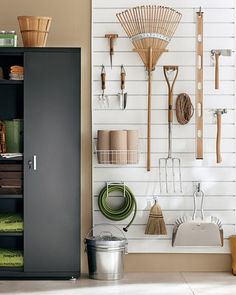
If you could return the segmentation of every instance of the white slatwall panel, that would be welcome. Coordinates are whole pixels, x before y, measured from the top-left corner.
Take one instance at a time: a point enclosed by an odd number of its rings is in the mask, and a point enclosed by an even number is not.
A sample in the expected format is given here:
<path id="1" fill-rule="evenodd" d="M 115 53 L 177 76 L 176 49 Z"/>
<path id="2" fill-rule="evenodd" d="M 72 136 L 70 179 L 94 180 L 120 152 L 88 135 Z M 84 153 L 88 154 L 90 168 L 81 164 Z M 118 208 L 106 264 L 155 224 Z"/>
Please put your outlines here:
<path id="1" fill-rule="evenodd" d="M 123 129 L 138 129 L 140 137 L 140 160 L 138 165 L 116 166 L 98 164 L 95 155 L 93 161 L 93 224 L 113 223 L 105 218 L 100 212 L 97 203 L 98 193 L 107 181 L 124 181 L 131 189 L 137 198 L 138 210 L 136 219 L 127 234 L 129 242 L 129 252 L 140 253 L 229 253 L 229 247 L 228 237 L 235 233 L 236 217 L 236 183 L 235 98 L 235 0 L 216 1 L 212 0 L 167 0 L 163 1 L 143 0 L 93 0 L 93 94 L 92 98 L 93 106 L 93 139 L 95 143 L 98 129 L 118 130 Z M 153 236 L 145 236 L 144 231 L 152 201 L 153 190 L 158 195 L 158 159 L 166 155 L 167 149 L 167 89 L 161 67 L 166 64 L 177 64 L 181 67 L 175 89 L 175 98 L 178 93 L 185 92 L 190 94 L 194 104 L 195 98 L 195 47 L 196 13 L 201 5 L 204 12 L 204 77 L 205 81 L 204 86 L 205 97 L 204 104 L 205 125 L 204 130 L 204 143 L 205 157 L 203 161 L 195 161 L 195 117 L 187 126 L 180 126 L 174 119 L 173 136 L 173 151 L 182 161 L 182 172 L 184 193 L 180 195 L 173 195 L 161 194 L 159 198 L 167 226 L 168 235 L 163 237 Z M 138 54 L 132 52 L 132 44 L 127 37 L 117 19 L 115 14 L 127 8 L 146 4 L 164 5 L 175 8 L 183 14 L 182 20 L 173 39 L 168 46 L 169 52 L 162 55 L 159 61 L 153 76 L 152 121 L 152 172 L 146 172 L 147 84 L 147 75 Z M 172 228 L 176 219 L 180 215 L 191 214 L 192 206 L 193 181 L 202 181 L 202 187 L 206 194 L 205 207 L 206 215 L 216 215 L 222 220 L 225 234 L 224 248 L 172 248 L 171 243 Z M 218 92 L 214 90 L 214 69 L 210 56 L 210 50 L 216 48 L 231 48 L 234 53 L 232 57 L 222 58 L 220 70 L 221 80 L 221 88 Z M 216 164 L 215 149 L 216 121 L 212 113 L 212 108 L 228 108 L 228 114 L 223 116 L 222 137 L 222 152 L 223 160 L 222 164 Z M 126 89 L 128 93 L 128 104 L 126 111 L 120 111 L 117 95 L 119 91 L 119 76 L 121 63 L 125 65 L 127 76 Z M 102 64 L 106 65 L 107 79 L 107 93 L 111 99 L 109 109 L 101 109 L 98 100 L 100 93 L 100 73 Z M 110 69 L 108 42 L 103 36 L 107 33 L 116 33 L 120 35 L 115 45 L 115 55 L 113 59 L 113 70 Z M 119 222 L 113 222 L 122 229 L 130 219 Z M 120 198 L 113 196 L 110 200 L 114 205 L 120 203 Z"/>

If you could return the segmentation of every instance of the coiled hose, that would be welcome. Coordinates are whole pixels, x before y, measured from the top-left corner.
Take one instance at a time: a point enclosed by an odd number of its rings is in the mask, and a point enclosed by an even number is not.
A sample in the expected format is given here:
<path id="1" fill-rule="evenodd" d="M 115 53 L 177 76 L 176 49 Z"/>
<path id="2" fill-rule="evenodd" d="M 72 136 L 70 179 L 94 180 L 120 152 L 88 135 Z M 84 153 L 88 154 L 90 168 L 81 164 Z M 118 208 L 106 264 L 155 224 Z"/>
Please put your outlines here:
<path id="1" fill-rule="evenodd" d="M 190 98 L 188 94 L 184 93 L 182 93 L 178 95 L 176 102 L 176 114 L 177 120 L 181 125 L 185 125 L 189 122 L 192 117 L 194 113 L 194 108 Z"/>
<path id="2" fill-rule="evenodd" d="M 137 210 L 137 204 L 134 196 L 130 189 L 128 187 L 121 184 L 112 184 L 104 187 L 99 194 L 98 199 L 98 205 L 101 212 L 105 217 L 111 220 L 116 221 L 120 221 L 125 219 L 130 216 L 133 211 L 133 216 L 131 220 L 126 227 L 123 228 L 124 231 L 127 232 L 129 227 L 133 222 L 136 216 Z M 124 201 L 120 207 L 116 209 L 111 208 L 107 203 L 107 199 L 112 192 L 122 192 L 123 195 L 124 193 Z"/>

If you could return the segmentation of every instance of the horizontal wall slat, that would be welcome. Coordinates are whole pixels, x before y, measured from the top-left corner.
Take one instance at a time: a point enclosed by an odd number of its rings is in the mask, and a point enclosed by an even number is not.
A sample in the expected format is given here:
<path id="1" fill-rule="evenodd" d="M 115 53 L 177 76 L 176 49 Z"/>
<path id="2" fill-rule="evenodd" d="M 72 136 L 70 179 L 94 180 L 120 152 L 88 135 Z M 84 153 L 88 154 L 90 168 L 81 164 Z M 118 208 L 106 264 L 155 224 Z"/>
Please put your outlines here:
<path id="1" fill-rule="evenodd" d="M 145 70 L 144 66 L 140 65 L 139 67 L 125 67 L 126 75 L 126 81 L 147 81 L 147 73 Z M 195 81 L 195 71 L 196 71 L 194 67 L 180 67 L 179 70 L 177 81 L 186 81 L 187 84 L 190 81 Z M 108 84 L 111 81 L 119 81 L 120 77 L 120 66 L 111 69 L 109 65 L 106 69 L 106 80 Z M 227 80 L 232 81 L 232 78 L 235 72 L 235 68 L 232 66 L 222 66 L 220 72 L 221 81 L 225 81 Z M 214 66 L 209 66 L 204 69 L 204 77 L 205 81 L 214 81 Z M 165 81 L 164 79 L 163 69 L 161 66 L 157 66 L 154 72 L 152 77 L 153 81 L 157 80 L 158 81 Z M 100 66 L 93 68 L 93 81 L 100 81 L 101 70 Z"/>
<path id="2" fill-rule="evenodd" d="M 112 181 L 115 179 L 118 181 L 159 181 L 159 171 L 157 168 L 153 168 L 151 173 L 146 171 L 142 168 L 118 168 L 114 169 L 110 168 L 105 168 L 101 167 L 94 170 L 94 181 Z M 189 168 L 182 168 L 182 180 L 185 181 L 235 181 L 235 168 L 222 168 L 218 169 L 206 167 L 200 167 L 196 170 Z M 104 179 L 104 174 L 106 176 Z"/>
<path id="3" fill-rule="evenodd" d="M 173 139 L 173 153 L 190 152 L 194 152 L 195 148 L 195 140 L 193 139 L 187 139 L 183 140 L 182 138 L 178 139 Z M 166 139 L 156 139 L 154 138 L 151 145 L 152 151 L 155 151 L 155 153 L 167 153 L 168 145 L 168 140 Z M 221 143 L 221 151 L 225 153 L 225 152 L 230 153 L 235 153 L 235 143 L 236 143 L 235 139 L 223 139 Z M 214 152 L 215 150 L 215 139 L 205 139 L 205 152 Z M 146 152 L 147 139 L 140 139 L 139 142 L 139 148 L 141 152 Z"/>
<path id="4" fill-rule="evenodd" d="M 224 37 L 233 37 L 235 33 L 235 28 L 233 23 L 227 24 L 229 23 L 215 23 L 213 24 L 209 23 L 205 28 L 204 36 L 209 37 L 219 37 L 217 36 Z M 96 37 L 102 37 L 106 34 L 110 32 L 113 32 L 117 34 L 121 37 L 125 37 L 127 36 L 121 25 L 118 23 L 111 23 L 107 26 L 99 23 L 94 26 L 93 32 L 93 36 Z M 180 23 L 176 31 L 175 36 L 176 37 L 191 37 L 195 35 L 196 29 L 195 24 L 193 23 L 183 24 L 185 23 Z"/>
<path id="5" fill-rule="evenodd" d="M 217 20 L 221 23 L 228 23 L 234 18 L 234 14 L 235 12 L 233 8 L 222 8 L 219 12 L 219 9 L 216 9 L 213 8 L 209 9 L 205 9 L 204 12 L 204 22 L 207 23 L 211 22 L 214 23 L 216 22 L 216 15 L 218 15 L 221 17 Z M 106 9 L 106 13 L 105 14 L 103 9 L 94 9 L 93 12 L 93 22 L 94 24 L 99 23 L 105 23 L 118 22 L 118 20 L 116 16 L 116 14 L 121 12 L 122 11 L 119 7 L 118 9 L 114 8 L 110 8 Z M 192 8 L 193 9 L 180 9 L 176 8 L 182 15 L 181 23 L 187 22 L 187 23 L 196 21 L 196 11 L 200 8 L 196 9 Z"/>
<path id="6" fill-rule="evenodd" d="M 218 196 L 223 199 L 226 196 L 236 196 L 236 184 L 233 182 L 207 182 L 203 181 L 201 185 L 202 189 L 205 193 L 207 197 L 212 196 Z M 148 196 L 152 197 L 154 193 L 159 195 L 159 185 L 157 181 L 149 182 L 140 181 L 128 182 L 124 182 L 132 191 L 135 195 L 140 196 Z M 184 195 L 192 196 L 193 192 L 193 182 L 183 182 L 183 187 Z M 94 193 L 98 193 L 106 185 L 105 178 L 104 181 L 94 182 Z M 177 197 L 174 195 L 166 195 L 165 197 L 171 201 L 171 199 Z M 117 181 L 114 178 L 113 181 Z M 200 161 L 195 161 L 198 162 Z"/>
<path id="7" fill-rule="evenodd" d="M 146 81 L 139 81 L 138 83 L 134 81 L 128 81 L 126 84 L 126 91 L 132 95 L 146 95 L 148 86 Z M 178 81 L 174 89 L 174 95 L 184 92 L 191 94 L 195 93 L 195 83 L 191 81 L 189 82 L 182 81 Z M 224 81 L 220 83 L 220 88 L 217 93 L 223 95 L 233 95 L 235 90 L 235 86 L 233 81 Z M 153 91 L 153 95 L 163 95 L 167 93 L 167 86 L 165 82 L 160 81 L 153 81 L 152 84 Z M 120 83 L 115 81 L 110 81 L 107 85 L 105 94 L 108 95 L 113 94 L 119 92 L 120 87 Z M 214 89 L 214 81 L 210 82 L 206 81 L 204 84 L 204 88 L 207 95 L 215 94 L 216 92 Z M 93 87 L 94 95 L 101 95 L 101 82 L 93 82 Z"/>
<path id="8" fill-rule="evenodd" d="M 212 109 L 212 114 L 216 108 L 221 108 L 234 109 L 235 105 L 235 99 L 234 95 L 206 95 L 204 98 L 204 108 L 210 112 Z M 109 95 L 109 108 L 100 101 L 100 95 L 93 95 L 93 106 L 96 111 L 106 108 L 106 112 L 120 109 L 120 103 L 118 95 Z M 132 95 L 127 92 L 127 103 L 126 110 L 147 110 L 147 96 L 142 96 Z M 163 95 L 159 95 L 157 96 L 153 95 L 152 104 L 152 110 L 157 110 L 159 109 L 166 110 L 167 106 L 167 94 Z M 193 106 L 195 103 L 195 95 L 190 95 L 189 93 Z M 175 94 L 173 104 L 174 102 L 174 110 L 176 104 L 177 94 Z M 224 122 L 225 115 L 223 118 L 223 124 Z M 122 109 L 121 116 L 124 111 Z"/>
<path id="9" fill-rule="evenodd" d="M 167 231 L 167 235 L 162 235 L 164 236 L 158 235 L 160 236 L 150 235 L 146 235 L 144 234 L 145 232 L 146 225 L 133 225 L 135 226 L 131 226 L 126 234 L 126 238 L 130 240 L 132 239 L 139 240 L 149 240 L 149 241 L 153 240 L 159 243 L 159 241 L 165 240 L 169 239 L 171 242 L 172 238 L 173 226 L 171 225 L 167 225 L 166 227 Z M 224 238 L 227 239 L 234 233 L 235 227 L 234 225 L 224 225 L 223 228 L 224 234 Z M 122 226 L 119 226 L 120 230 L 122 230 Z"/>
<path id="10" fill-rule="evenodd" d="M 158 65 L 161 66 L 171 64 L 175 64 L 181 66 L 190 66 L 195 67 L 196 57 L 195 52 L 166 52 L 159 58 Z M 134 52 L 116 52 L 113 57 L 113 65 L 119 65 L 123 64 L 131 66 L 139 66 L 143 64 L 138 54 Z M 94 52 L 93 57 L 93 65 L 97 66 L 101 66 L 103 63 L 106 67 L 110 67 L 110 58 L 108 53 L 104 52 Z M 234 55 L 230 56 L 221 58 L 220 63 L 221 66 L 234 66 Z M 209 51 L 209 55 L 204 55 L 204 66 L 212 66 L 212 60 Z"/>
<path id="11" fill-rule="evenodd" d="M 121 130 L 119 129 L 138 130 L 140 138 L 145 138 L 147 135 L 147 128 L 146 124 L 144 125 L 138 125 L 127 124 L 126 126 L 122 125 L 114 125 L 110 124 L 109 126 L 105 125 L 94 125 L 93 132 L 93 139 L 97 138 L 97 130 Z M 195 138 L 195 125 L 173 125 L 173 138 L 183 138 L 181 139 L 190 138 Z M 166 139 L 168 135 L 168 127 L 169 126 L 165 125 L 161 127 L 156 125 L 152 126 L 151 138 L 161 139 L 165 138 Z M 231 138 L 231 139 L 235 137 L 235 125 L 224 124 L 222 127 L 222 138 Z M 214 125 L 206 125 L 204 129 L 204 138 L 211 138 L 216 139 L 216 124 Z"/>
<path id="12" fill-rule="evenodd" d="M 231 224 L 231 225 L 235 224 L 235 213 L 233 210 L 211 211 L 205 210 L 205 215 L 208 216 L 216 216 L 225 224 Z M 174 224 L 177 218 L 181 217 L 182 216 L 187 216 L 192 215 L 192 210 L 187 211 L 169 211 L 163 210 L 163 214 L 166 224 Z M 94 211 L 94 216 L 96 224 L 107 223 L 118 225 L 120 224 L 125 225 L 130 221 L 131 217 L 121 221 L 115 221 L 109 220 L 104 217 L 100 211 Z M 138 211 L 135 219 L 133 224 L 135 225 L 146 224 L 149 216 L 149 210 L 147 211 Z"/>
<path id="13" fill-rule="evenodd" d="M 163 210 L 171 210 L 176 211 L 189 210 L 193 210 L 193 197 L 189 196 L 190 197 L 173 196 L 171 199 L 167 197 L 158 197 L 158 202 Z M 229 210 L 235 207 L 236 203 L 236 197 L 208 197 L 206 196 L 204 200 L 204 209 L 209 211 L 212 210 Z M 149 210 L 153 204 L 153 199 L 152 195 L 147 197 L 136 197 L 137 205 L 138 210 Z M 108 203 L 110 201 L 112 207 L 118 208 L 122 205 L 123 199 L 122 193 L 118 193 L 117 196 L 109 197 Z M 94 210 L 99 210 L 97 202 L 97 195 L 94 199 Z M 198 208 L 200 208 L 201 197 L 198 197 L 197 200 Z M 236 224 L 236 219 L 235 222 Z"/>
<path id="14" fill-rule="evenodd" d="M 205 156 L 204 160 L 199 161 L 195 159 L 195 154 L 194 152 L 185 154 L 178 152 L 180 153 L 175 153 L 175 156 L 181 158 L 181 163 L 182 167 L 189 167 L 193 169 L 195 168 L 202 167 L 212 167 L 219 168 L 224 167 L 224 168 L 228 167 L 232 167 L 231 168 L 236 166 L 236 156 L 235 152 L 233 153 L 225 153 L 223 152 L 221 153 L 222 157 L 222 163 L 218 164 L 217 162 L 216 164 L 216 152 L 214 152 Z M 145 169 L 147 160 L 146 153 L 144 153 L 140 155 L 138 164 L 132 165 L 131 164 L 124 167 L 123 165 L 119 165 L 103 164 L 98 164 L 97 161 L 97 157 L 98 156 L 94 155 L 94 166 L 95 168 L 99 168 L 103 167 L 109 168 L 113 167 L 113 169 L 122 168 L 137 168 L 137 167 Z M 159 153 L 155 152 L 151 154 L 151 161 L 152 165 L 150 166 L 158 168 L 159 166 L 159 158 L 163 158 L 163 157 L 167 156 L 167 152 Z M 206 150 L 205 148 L 204 151 Z"/>
<path id="15" fill-rule="evenodd" d="M 211 254 L 216 253 L 220 253 L 222 254 L 231 253 L 229 243 L 228 239 L 224 241 L 224 247 L 174 247 L 174 249 L 171 245 L 171 241 L 167 240 L 158 241 L 142 240 L 129 240 L 128 248 L 128 252 L 131 253 L 207 253 Z M 137 247 L 137 243 L 138 245 L 138 250 Z"/>
<path id="16" fill-rule="evenodd" d="M 193 8 L 199 9 L 201 5 L 202 9 L 209 8 L 234 8 L 234 4 L 235 4 L 234 0 L 226 0 L 221 2 L 217 2 L 214 0 L 199 0 L 195 2 L 183 0 L 178 0 L 178 3 L 174 0 L 165 0 L 164 5 L 168 7 L 177 7 L 188 8 L 192 9 Z M 156 5 L 160 4 L 155 1 L 151 0 L 120 0 L 115 3 L 109 0 L 93 0 L 93 8 L 102 8 L 100 9 L 109 8 L 120 8 L 125 9 L 131 7 L 135 7 L 141 5 Z"/>
<path id="17" fill-rule="evenodd" d="M 173 52 L 177 51 L 182 52 L 195 51 L 195 37 L 181 38 L 174 37 L 171 41 L 168 46 L 168 51 Z M 211 49 L 220 47 L 219 46 L 219 44 L 224 44 L 224 48 L 235 48 L 234 43 L 234 38 L 229 38 L 221 37 L 223 38 L 211 37 L 212 38 L 205 37 L 204 40 L 204 48 L 205 54 L 210 54 Z M 133 51 L 133 46 L 131 41 L 127 38 L 120 38 L 116 40 L 115 45 L 115 52 L 124 52 Z M 100 36 L 102 37 L 97 37 L 93 39 L 93 44 L 95 49 L 94 52 L 101 52 L 103 51 L 108 52 L 109 50 L 109 45 L 107 41 L 104 36 Z"/>
<path id="18" fill-rule="evenodd" d="M 96 115 L 94 122 L 95 124 L 98 123 L 102 124 L 107 122 L 114 123 L 128 123 L 126 124 L 133 123 L 146 124 L 147 122 L 147 112 L 146 110 L 142 110 L 132 111 L 127 110 L 121 114 L 122 113 L 118 110 L 114 110 L 112 113 L 105 110 L 98 110 L 100 111 L 95 111 Z M 167 124 L 168 120 L 167 121 L 168 114 L 167 116 L 167 111 L 157 110 L 153 110 L 152 113 L 152 124 Z M 223 119 L 224 123 L 235 123 L 235 111 L 233 110 L 229 110 L 227 114 L 224 115 Z M 211 124 L 215 123 L 215 118 L 214 120 L 213 112 L 207 111 L 204 112 L 204 117 L 205 123 L 211 123 Z M 195 116 L 194 116 L 191 121 L 193 124 L 195 121 Z M 178 121 L 175 119 L 174 124 Z"/>

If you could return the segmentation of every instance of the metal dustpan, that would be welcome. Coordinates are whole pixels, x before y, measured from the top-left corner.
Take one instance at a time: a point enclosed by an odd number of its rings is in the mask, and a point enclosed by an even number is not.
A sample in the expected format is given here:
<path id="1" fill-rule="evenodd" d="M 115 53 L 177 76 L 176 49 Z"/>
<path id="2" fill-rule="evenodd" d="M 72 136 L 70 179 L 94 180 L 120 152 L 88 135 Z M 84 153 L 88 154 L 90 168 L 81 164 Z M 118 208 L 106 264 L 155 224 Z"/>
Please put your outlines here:
<path id="1" fill-rule="evenodd" d="M 199 183 L 196 191 L 195 191 L 193 196 L 194 200 L 194 211 L 192 216 L 187 216 L 181 217 L 177 219 L 173 230 L 172 241 L 172 247 L 177 246 L 208 247 L 223 246 L 223 234 L 222 223 L 217 217 L 213 216 L 205 217 L 204 214 L 204 194 L 200 187 Z M 201 198 L 201 207 L 200 209 L 201 213 L 201 217 L 196 218 L 197 209 L 197 205 L 196 203 L 198 194 Z"/>

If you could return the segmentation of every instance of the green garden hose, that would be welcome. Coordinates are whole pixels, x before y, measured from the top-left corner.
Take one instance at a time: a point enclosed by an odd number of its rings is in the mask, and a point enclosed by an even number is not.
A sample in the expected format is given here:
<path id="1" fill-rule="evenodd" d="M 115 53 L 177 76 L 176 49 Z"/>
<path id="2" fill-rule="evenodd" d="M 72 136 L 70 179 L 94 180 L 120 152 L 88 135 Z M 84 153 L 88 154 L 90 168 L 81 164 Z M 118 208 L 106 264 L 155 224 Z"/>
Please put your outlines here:
<path id="1" fill-rule="evenodd" d="M 112 184 L 104 187 L 99 194 L 98 199 L 98 205 L 101 212 L 105 217 L 111 220 L 116 221 L 120 221 L 125 219 L 130 216 L 131 213 L 134 212 L 131 220 L 126 227 L 123 228 L 124 231 L 127 232 L 130 225 L 131 225 L 135 218 L 137 210 L 137 204 L 134 196 L 130 189 L 128 187 L 121 184 Z M 108 198 L 110 193 L 115 192 L 122 192 L 124 195 L 124 199 L 125 199 L 122 205 L 118 209 L 114 209 L 109 206 L 107 202 L 107 198 Z"/>

